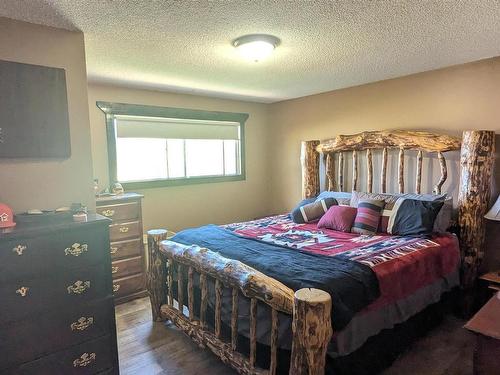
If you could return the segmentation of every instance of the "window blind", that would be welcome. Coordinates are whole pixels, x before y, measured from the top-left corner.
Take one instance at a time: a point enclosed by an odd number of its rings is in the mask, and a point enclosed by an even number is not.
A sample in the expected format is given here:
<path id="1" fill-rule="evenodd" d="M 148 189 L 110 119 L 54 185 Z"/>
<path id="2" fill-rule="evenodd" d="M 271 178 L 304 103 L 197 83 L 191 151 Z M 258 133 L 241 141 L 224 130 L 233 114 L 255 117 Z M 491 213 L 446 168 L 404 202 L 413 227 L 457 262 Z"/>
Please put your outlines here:
<path id="1" fill-rule="evenodd" d="M 115 119 L 116 133 L 118 138 L 152 138 L 175 139 L 209 139 L 236 140 L 240 140 L 240 125 L 238 122 L 183 119 L 167 118 L 147 117 L 116 115 Z"/>

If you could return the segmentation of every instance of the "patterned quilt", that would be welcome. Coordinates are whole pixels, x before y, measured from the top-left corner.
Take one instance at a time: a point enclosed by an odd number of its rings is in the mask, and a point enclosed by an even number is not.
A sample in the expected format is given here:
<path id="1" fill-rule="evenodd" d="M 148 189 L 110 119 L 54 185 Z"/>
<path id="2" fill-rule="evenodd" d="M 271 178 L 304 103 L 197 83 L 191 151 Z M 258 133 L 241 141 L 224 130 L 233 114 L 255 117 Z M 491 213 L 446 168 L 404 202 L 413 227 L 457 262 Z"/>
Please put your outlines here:
<path id="1" fill-rule="evenodd" d="M 380 297 L 367 308 L 371 309 L 404 298 L 418 289 L 452 273 L 458 267 L 460 258 L 458 240 L 454 235 L 448 234 L 435 235 L 431 238 L 421 238 L 384 235 L 361 235 L 330 230 L 318 229 L 316 223 L 300 224 L 294 223 L 288 215 L 280 215 L 252 221 L 225 225 L 221 227 L 241 236 L 254 239 L 280 246 L 330 257 L 343 257 L 369 266 L 375 273 L 379 281 Z"/>

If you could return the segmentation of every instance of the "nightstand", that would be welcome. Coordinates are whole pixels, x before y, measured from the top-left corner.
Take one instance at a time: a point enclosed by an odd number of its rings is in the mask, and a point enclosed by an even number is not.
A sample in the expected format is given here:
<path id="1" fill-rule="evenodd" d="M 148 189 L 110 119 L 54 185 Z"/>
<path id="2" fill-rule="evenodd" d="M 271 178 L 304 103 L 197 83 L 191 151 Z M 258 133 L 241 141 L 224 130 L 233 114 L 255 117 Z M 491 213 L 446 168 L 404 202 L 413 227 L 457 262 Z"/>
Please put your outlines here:
<path id="1" fill-rule="evenodd" d="M 479 279 L 486 283 L 488 288 L 495 292 L 500 291 L 500 270 L 496 270 L 485 274 L 479 277 Z"/>
<path id="2" fill-rule="evenodd" d="M 497 292 L 474 316 L 464 327 L 476 334 L 476 344 L 473 356 L 473 375 L 492 375 L 497 374 L 500 367 L 500 321 L 498 318 L 500 315 L 500 293 Z"/>

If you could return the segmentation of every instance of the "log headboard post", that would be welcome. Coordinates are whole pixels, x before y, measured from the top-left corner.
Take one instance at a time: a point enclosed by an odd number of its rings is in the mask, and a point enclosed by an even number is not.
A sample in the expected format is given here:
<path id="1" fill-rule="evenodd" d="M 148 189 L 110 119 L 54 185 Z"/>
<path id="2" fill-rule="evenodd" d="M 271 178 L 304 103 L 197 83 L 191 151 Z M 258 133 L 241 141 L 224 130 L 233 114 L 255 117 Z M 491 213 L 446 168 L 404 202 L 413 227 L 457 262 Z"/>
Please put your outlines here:
<path id="1" fill-rule="evenodd" d="M 319 140 L 313 140 L 309 141 L 302 141 L 301 146 L 302 183 L 302 198 L 310 198 L 315 197 L 319 193 L 320 189 L 319 166 L 320 156 L 316 149 L 320 142 Z"/>
<path id="2" fill-rule="evenodd" d="M 467 289 L 474 285 L 480 263 L 482 259 L 485 236 L 485 222 L 484 215 L 486 214 L 491 196 L 491 181 L 494 157 L 495 131 L 465 131 L 463 135 L 460 159 L 461 173 L 458 201 L 459 216 L 458 220 L 462 261 L 462 286 Z"/>

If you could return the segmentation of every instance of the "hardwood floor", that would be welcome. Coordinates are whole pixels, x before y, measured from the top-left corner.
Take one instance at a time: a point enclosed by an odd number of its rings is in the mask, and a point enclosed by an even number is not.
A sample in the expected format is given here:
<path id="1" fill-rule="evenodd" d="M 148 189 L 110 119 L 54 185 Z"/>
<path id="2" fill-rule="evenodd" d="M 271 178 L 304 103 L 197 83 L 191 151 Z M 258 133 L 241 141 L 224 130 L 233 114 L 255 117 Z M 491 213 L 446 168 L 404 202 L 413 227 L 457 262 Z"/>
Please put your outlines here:
<path id="1" fill-rule="evenodd" d="M 213 375 L 235 375 L 235 371 L 221 363 L 209 350 L 201 350 L 186 336 L 172 325 L 161 323 L 152 323 L 148 298 L 141 298 L 116 307 L 119 358 L 120 362 L 120 374 L 125 375 L 167 375 L 179 374 L 186 375 Z M 473 335 L 461 327 L 465 323 L 453 317 L 447 317 L 441 325 L 416 343 L 404 354 L 398 358 L 390 368 L 384 371 L 382 375 L 397 375 L 401 374 L 424 375 L 465 375 L 472 374 Z"/>

